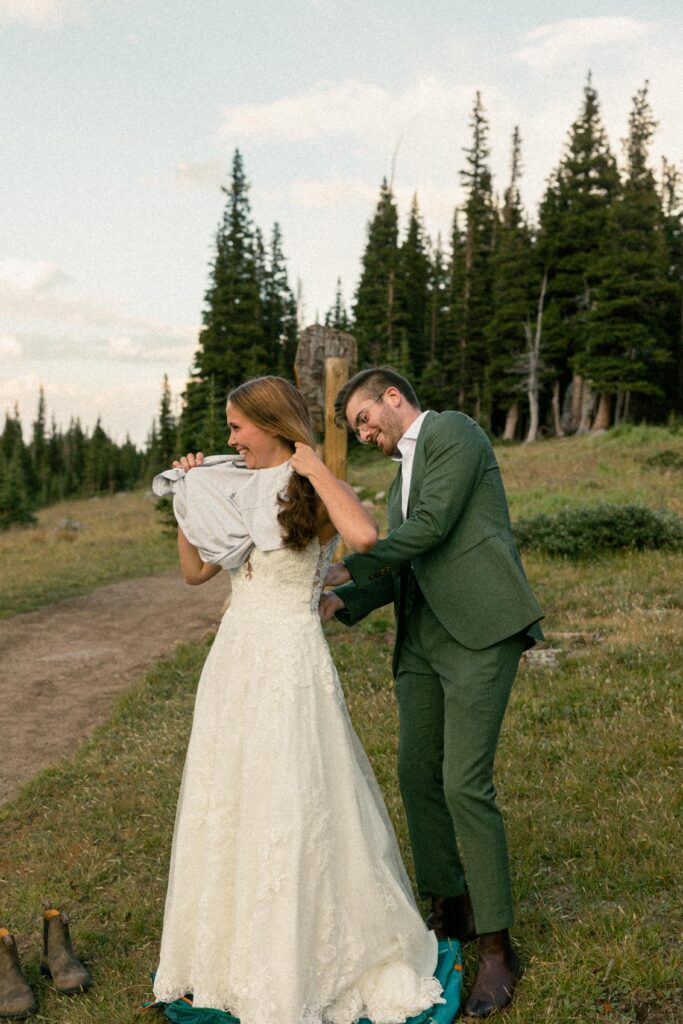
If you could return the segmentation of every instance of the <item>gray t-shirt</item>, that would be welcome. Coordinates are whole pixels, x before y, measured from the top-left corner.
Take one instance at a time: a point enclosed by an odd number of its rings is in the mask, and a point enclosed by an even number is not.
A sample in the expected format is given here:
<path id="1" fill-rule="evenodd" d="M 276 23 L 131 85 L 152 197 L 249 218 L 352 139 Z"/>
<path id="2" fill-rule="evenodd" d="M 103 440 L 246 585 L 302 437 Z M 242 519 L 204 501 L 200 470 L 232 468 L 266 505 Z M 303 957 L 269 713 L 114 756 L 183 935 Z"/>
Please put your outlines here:
<path id="1" fill-rule="evenodd" d="M 245 562 L 254 546 L 265 552 L 283 547 L 277 515 L 279 511 L 278 496 L 285 493 L 292 470 L 289 461 L 275 467 L 255 470 L 247 468 L 240 456 L 220 455 L 207 457 L 201 465 L 186 473 L 181 469 L 170 469 L 156 476 L 152 483 L 152 490 L 158 497 L 173 494 L 174 514 L 183 533 L 198 550 L 202 561 L 229 569 L 237 568 Z"/>

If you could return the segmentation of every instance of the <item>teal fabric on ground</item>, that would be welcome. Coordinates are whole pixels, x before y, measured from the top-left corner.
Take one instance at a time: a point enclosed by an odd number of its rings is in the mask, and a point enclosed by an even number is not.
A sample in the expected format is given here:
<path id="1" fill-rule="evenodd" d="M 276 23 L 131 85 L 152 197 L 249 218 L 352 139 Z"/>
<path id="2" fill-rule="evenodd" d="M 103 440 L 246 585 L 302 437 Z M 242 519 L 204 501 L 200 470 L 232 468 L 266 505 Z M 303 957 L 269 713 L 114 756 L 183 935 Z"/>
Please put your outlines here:
<path id="1" fill-rule="evenodd" d="M 229 1013 L 216 1009 L 196 1008 L 189 1003 L 182 1000 L 177 1000 L 170 1004 L 166 1005 L 164 1012 L 167 1019 L 175 1024 L 239 1024 L 238 1020 Z"/>
<path id="2" fill-rule="evenodd" d="M 462 982 L 462 959 L 460 942 L 454 939 L 439 940 L 437 966 L 434 973 L 443 988 L 442 997 L 446 1002 L 437 1004 L 418 1015 L 409 1019 L 405 1024 L 426 1024 L 430 1022 L 434 1024 L 452 1024 L 460 1009 Z M 366 1019 L 361 1019 L 357 1024 L 372 1024 Z"/>
<path id="3" fill-rule="evenodd" d="M 462 977 L 462 963 L 460 942 L 452 939 L 438 941 L 438 959 L 435 974 L 442 986 L 444 1003 L 437 1004 L 420 1014 L 408 1020 L 407 1024 L 452 1024 L 459 1011 L 461 999 Z M 238 1019 L 224 1011 L 192 1006 L 189 995 L 170 1004 L 154 1003 L 147 1008 L 163 1007 L 165 1017 L 174 1024 L 239 1024 Z M 361 1019 L 357 1024 L 373 1024 L 366 1019 Z"/>

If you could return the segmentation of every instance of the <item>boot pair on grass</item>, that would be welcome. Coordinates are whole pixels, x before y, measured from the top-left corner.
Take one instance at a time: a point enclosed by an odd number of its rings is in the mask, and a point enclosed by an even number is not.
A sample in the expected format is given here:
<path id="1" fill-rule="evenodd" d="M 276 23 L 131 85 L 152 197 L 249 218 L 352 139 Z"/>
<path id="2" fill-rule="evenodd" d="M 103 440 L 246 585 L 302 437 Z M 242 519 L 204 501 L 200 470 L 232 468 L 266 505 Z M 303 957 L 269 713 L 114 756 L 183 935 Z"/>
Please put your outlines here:
<path id="1" fill-rule="evenodd" d="M 87 989 L 91 983 L 90 974 L 73 953 L 69 929 L 69 919 L 67 914 L 54 909 L 46 902 L 43 917 L 43 950 L 40 965 L 41 972 L 51 975 L 57 993 L 74 994 Z M 16 943 L 13 935 L 5 928 L 0 928 L 0 1018 L 22 1019 L 35 1012 L 37 1008 L 33 994 L 22 972 Z"/>

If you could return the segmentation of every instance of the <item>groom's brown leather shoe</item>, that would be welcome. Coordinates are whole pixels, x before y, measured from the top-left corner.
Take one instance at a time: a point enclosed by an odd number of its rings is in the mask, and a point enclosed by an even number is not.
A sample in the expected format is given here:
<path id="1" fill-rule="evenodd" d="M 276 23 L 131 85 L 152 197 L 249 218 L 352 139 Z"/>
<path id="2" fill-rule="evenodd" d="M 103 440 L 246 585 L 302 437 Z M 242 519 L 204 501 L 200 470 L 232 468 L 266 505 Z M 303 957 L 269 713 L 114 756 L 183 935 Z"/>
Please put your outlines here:
<path id="1" fill-rule="evenodd" d="M 477 973 L 472 989 L 463 1010 L 465 1017 L 484 1018 L 506 1007 L 511 1003 L 515 986 L 522 973 L 522 965 L 510 941 L 507 929 L 506 930 L 481 935 L 479 941 L 479 961 Z"/>
<path id="2" fill-rule="evenodd" d="M 431 912 L 426 922 L 427 927 L 435 932 L 438 939 L 457 938 L 463 945 L 474 940 L 477 936 L 475 921 L 469 894 L 467 888 L 462 895 L 451 897 L 432 897 L 432 905 Z"/>

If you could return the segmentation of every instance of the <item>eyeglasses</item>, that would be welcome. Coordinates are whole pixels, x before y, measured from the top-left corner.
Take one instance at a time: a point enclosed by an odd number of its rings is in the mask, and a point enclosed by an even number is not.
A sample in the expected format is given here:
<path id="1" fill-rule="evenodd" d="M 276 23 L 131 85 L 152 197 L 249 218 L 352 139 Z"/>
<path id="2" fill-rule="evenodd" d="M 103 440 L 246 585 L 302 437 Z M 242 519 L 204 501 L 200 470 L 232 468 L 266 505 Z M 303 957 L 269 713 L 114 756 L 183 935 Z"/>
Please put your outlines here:
<path id="1" fill-rule="evenodd" d="M 357 439 L 363 444 L 367 443 L 361 436 L 361 430 L 368 425 L 368 415 L 371 408 L 383 398 L 387 389 L 386 389 L 364 408 L 358 414 L 355 421 L 355 427 L 353 431 Z"/>

